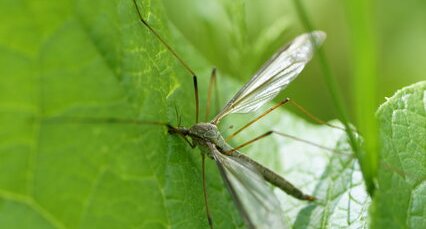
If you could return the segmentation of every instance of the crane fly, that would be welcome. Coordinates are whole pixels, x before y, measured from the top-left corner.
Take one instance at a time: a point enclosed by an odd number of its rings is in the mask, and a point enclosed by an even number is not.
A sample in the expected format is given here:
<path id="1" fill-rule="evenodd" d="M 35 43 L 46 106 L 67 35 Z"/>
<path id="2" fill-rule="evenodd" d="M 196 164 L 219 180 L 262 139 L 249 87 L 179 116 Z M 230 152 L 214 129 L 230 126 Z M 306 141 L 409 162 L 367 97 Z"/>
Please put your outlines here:
<path id="1" fill-rule="evenodd" d="M 206 155 L 215 161 L 223 180 L 247 226 L 251 228 L 284 228 L 279 202 L 277 198 L 269 188 L 265 181 L 272 184 L 298 199 L 311 201 L 315 198 L 305 194 L 279 175 L 236 150 L 241 147 L 230 147 L 216 126 L 226 116 L 233 113 L 247 113 L 255 111 L 271 100 L 293 80 L 294 80 L 311 58 L 316 45 L 322 44 L 326 34 L 318 30 L 310 33 L 303 34 L 297 37 L 289 44 L 279 51 L 236 93 L 219 113 L 209 122 L 199 122 L 189 128 L 168 126 L 169 134 L 176 134 L 193 141 L 188 141 L 193 148 L 198 147 L 202 153 L 203 173 L 204 177 L 204 159 Z M 255 139 L 249 143 L 274 133 L 270 131 Z M 207 212 L 211 225 L 210 213 Z M 290 101 L 286 99 L 282 103 Z"/>
<path id="2" fill-rule="evenodd" d="M 254 112 L 275 97 L 295 79 L 312 57 L 316 46 L 321 45 L 326 36 L 324 32 L 318 31 L 303 34 L 298 36 L 272 56 L 248 82 L 238 91 L 212 120 L 208 122 L 198 122 L 199 106 L 197 79 L 196 74 L 144 19 L 135 0 L 133 0 L 140 22 L 151 32 L 182 65 L 192 76 L 195 90 L 196 112 L 196 123 L 189 128 L 160 123 L 152 123 L 166 126 L 169 134 L 181 136 L 193 148 L 197 147 L 201 150 L 202 162 L 202 171 L 204 198 L 209 226 L 213 229 L 213 223 L 208 206 L 205 177 L 205 158 L 209 157 L 215 161 L 220 174 L 240 214 L 248 228 L 285 228 L 281 213 L 280 203 L 275 195 L 270 189 L 266 182 L 270 183 L 298 199 L 311 201 L 316 198 L 305 194 L 282 177 L 271 170 L 265 167 L 238 151 L 242 147 L 250 143 L 274 133 L 284 135 L 278 132 L 270 131 L 240 146 L 234 148 L 229 145 L 217 127 L 218 123 L 229 114 Z M 266 112 L 255 120 L 244 127 L 245 128 L 271 111 L 281 105 L 287 103 L 290 99 L 286 99 Z M 242 128 L 228 138 L 235 136 Z M 212 72 L 212 80 L 215 76 L 215 71 Z M 210 88 L 208 97 L 210 99 Z"/>

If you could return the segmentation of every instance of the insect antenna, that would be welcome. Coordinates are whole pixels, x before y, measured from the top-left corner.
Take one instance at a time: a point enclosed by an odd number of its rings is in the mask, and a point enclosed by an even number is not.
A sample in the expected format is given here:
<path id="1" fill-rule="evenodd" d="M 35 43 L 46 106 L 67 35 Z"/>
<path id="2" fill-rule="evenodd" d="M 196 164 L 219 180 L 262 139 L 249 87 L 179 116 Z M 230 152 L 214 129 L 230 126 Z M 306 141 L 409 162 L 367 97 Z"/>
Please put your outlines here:
<path id="1" fill-rule="evenodd" d="M 191 76 L 192 74 L 194 88 L 194 92 L 196 104 L 196 123 L 198 123 L 199 117 L 199 101 L 198 88 L 197 77 L 195 73 L 183 60 L 172 48 L 172 47 L 167 44 L 165 40 L 161 37 L 159 33 L 150 26 L 144 18 L 143 18 L 137 3 L 136 0 L 133 0 L 134 5 L 136 9 L 139 19 L 142 23 L 142 24 L 148 28 L 148 29 L 164 46 L 178 61 L 189 73 Z"/>
<path id="2" fill-rule="evenodd" d="M 174 105 L 176 117 L 177 127 L 180 127 L 181 125 L 182 117 L 179 112 L 179 110 L 176 104 Z"/>
<path id="3" fill-rule="evenodd" d="M 178 125 L 180 128 L 182 121 L 182 117 L 183 116 L 179 115 L 178 121 Z"/>

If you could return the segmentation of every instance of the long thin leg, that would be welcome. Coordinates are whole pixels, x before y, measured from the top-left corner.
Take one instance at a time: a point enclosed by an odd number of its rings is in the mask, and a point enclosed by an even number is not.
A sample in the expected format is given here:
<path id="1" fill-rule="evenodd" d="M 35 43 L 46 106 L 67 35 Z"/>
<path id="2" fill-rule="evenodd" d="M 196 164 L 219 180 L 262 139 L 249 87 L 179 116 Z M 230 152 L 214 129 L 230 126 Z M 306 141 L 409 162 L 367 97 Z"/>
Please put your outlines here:
<path id="1" fill-rule="evenodd" d="M 330 127 L 342 130 L 346 130 L 344 128 L 330 124 L 318 118 L 309 112 L 300 105 L 294 101 L 289 98 L 286 98 L 260 115 L 227 137 L 226 138 L 225 140 L 228 141 L 234 137 L 242 131 L 261 119 L 262 118 L 274 110 L 283 105 L 287 103 L 291 104 L 308 117 L 314 121 L 320 124 L 326 125 Z"/>
<path id="2" fill-rule="evenodd" d="M 213 223 L 209 209 L 208 202 L 208 198 L 206 184 L 205 166 L 205 155 L 206 154 L 202 153 L 202 176 L 203 190 L 204 198 L 206 213 L 209 225 L 211 229 L 213 229 Z"/>
<path id="3" fill-rule="evenodd" d="M 195 103 L 196 109 L 196 123 L 198 123 L 199 119 L 199 100 L 198 87 L 197 78 L 194 74 L 193 79 L 194 91 L 195 99 L 196 105 Z"/>
<path id="4" fill-rule="evenodd" d="M 345 130 L 344 128 L 330 124 L 320 119 L 311 113 L 309 112 L 304 108 L 293 100 L 288 98 L 289 102 L 289 104 L 293 105 L 296 108 L 309 118 L 319 124 L 326 125 L 330 127 L 338 129 Z"/>
<path id="5" fill-rule="evenodd" d="M 151 27 L 143 17 L 137 4 L 136 0 L 133 0 L 134 5 L 137 11 L 139 19 L 143 24 L 143 25 L 147 27 L 150 32 L 162 43 L 165 47 L 180 63 L 192 76 L 196 76 L 194 72 L 183 60 L 165 41 L 155 29 Z"/>
<path id="6" fill-rule="evenodd" d="M 195 73 L 183 59 L 176 53 L 173 48 L 166 43 L 166 42 L 154 28 L 152 28 L 142 16 L 142 15 L 138 6 L 136 0 L 133 0 L 134 5 L 138 14 L 139 19 L 142 23 L 143 25 L 147 27 L 150 32 L 161 42 L 164 46 L 178 61 L 192 76 L 193 78 L 194 89 L 195 93 L 196 109 L 196 121 L 198 124 L 199 112 L 199 99 L 198 92 L 197 77 Z"/>
<path id="7" fill-rule="evenodd" d="M 208 121 L 210 113 L 211 102 L 211 98 L 214 87 L 216 87 L 216 68 L 213 68 L 212 70 L 210 79 L 208 88 L 207 101 L 206 106 L 205 121 Z"/>
<path id="8" fill-rule="evenodd" d="M 337 153 L 341 153 L 342 152 L 326 147 L 325 147 L 319 144 L 309 141 L 287 134 L 281 132 L 273 131 L 273 130 L 265 133 L 246 142 L 224 153 L 230 155 L 234 152 L 246 146 L 255 142 L 268 136 L 272 134 L 277 134 L 277 135 L 285 137 L 301 142 L 311 145 L 333 152 Z"/>
<path id="9" fill-rule="evenodd" d="M 47 123 L 62 123 L 73 122 L 87 124 L 101 123 L 122 124 L 148 125 L 158 125 L 167 127 L 171 127 L 168 123 L 159 121 L 141 120 L 134 119 L 120 118 L 116 118 L 88 117 L 68 117 L 64 116 L 66 117 L 55 117 L 44 119 L 43 121 Z"/>
<path id="10" fill-rule="evenodd" d="M 266 111 L 239 129 L 227 137 L 226 138 L 225 140 L 228 141 L 239 133 L 253 124 L 258 121 L 265 116 L 282 105 L 286 104 L 290 99 L 288 98 L 286 98 L 274 106 L 270 108 Z"/>
<path id="11" fill-rule="evenodd" d="M 266 137 L 272 134 L 276 134 L 282 136 L 298 141 L 302 142 L 324 149 L 334 152 L 338 152 L 336 150 L 322 146 L 318 144 L 290 135 L 283 133 L 275 131 L 269 131 L 236 147 L 231 150 L 222 152 L 230 156 L 236 157 L 249 163 L 255 167 L 264 178 L 266 180 L 275 186 L 279 188 L 290 195 L 296 198 L 302 200 L 313 201 L 317 198 L 306 194 L 288 181 L 284 178 L 267 168 L 246 156 L 246 155 L 242 154 L 236 151 L 248 145 Z"/>
<path id="12" fill-rule="evenodd" d="M 51 118 L 43 120 L 46 124 L 69 123 L 67 122 L 87 124 L 103 123 L 120 124 L 143 125 L 158 125 L 166 127 L 168 129 L 168 133 L 172 134 L 176 134 L 180 136 L 189 144 L 191 148 L 195 148 L 195 144 L 189 141 L 187 137 L 183 133 L 179 131 L 179 129 L 165 122 L 156 121 L 140 120 L 133 119 L 111 118 L 105 118 L 85 117 L 59 117 L 55 118 Z"/>

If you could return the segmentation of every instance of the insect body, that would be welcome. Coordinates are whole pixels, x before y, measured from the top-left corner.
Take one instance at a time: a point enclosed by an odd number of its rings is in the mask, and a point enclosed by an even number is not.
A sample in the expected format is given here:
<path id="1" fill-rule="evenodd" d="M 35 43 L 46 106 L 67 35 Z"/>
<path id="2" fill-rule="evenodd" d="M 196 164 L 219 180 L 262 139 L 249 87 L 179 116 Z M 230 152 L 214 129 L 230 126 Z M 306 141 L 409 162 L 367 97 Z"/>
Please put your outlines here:
<path id="1" fill-rule="evenodd" d="M 279 175 L 237 151 L 232 151 L 233 147 L 226 143 L 224 139 L 215 125 L 210 123 L 198 123 L 188 129 L 169 127 L 169 132 L 181 135 L 185 137 L 187 136 L 192 139 L 193 147 L 198 146 L 203 154 L 215 160 L 221 175 L 228 189 L 246 224 L 250 228 L 286 228 L 283 223 L 279 202 L 275 195 L 271 192 L 265 180 L 275 185 L 291 195 L 303 200 L 314 200 L 311 196 L 304 194 Z"/>

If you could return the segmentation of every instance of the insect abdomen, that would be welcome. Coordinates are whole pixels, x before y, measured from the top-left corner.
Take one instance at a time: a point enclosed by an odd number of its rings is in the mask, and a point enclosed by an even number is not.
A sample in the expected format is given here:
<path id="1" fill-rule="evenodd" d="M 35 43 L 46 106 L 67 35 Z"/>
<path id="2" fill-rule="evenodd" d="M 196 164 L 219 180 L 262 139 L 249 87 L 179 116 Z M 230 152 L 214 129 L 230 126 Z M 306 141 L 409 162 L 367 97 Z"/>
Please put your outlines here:
<path id="1" fill-rule="evenodd" d="M 315 198 L 311 196 L 305 194 L 281 176 L 269 169 L 261 165 L 247 156 L 236 151 L 234 151 L 232 155 L 233 156 L 238 158 L 250 164 L 255 167 L 257 171 L 261 174 L 264 179 L 275 186 L 279 188 L 288 194 L 298 199 L 303 200 L 314 200 Z"/>

